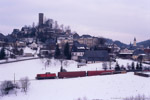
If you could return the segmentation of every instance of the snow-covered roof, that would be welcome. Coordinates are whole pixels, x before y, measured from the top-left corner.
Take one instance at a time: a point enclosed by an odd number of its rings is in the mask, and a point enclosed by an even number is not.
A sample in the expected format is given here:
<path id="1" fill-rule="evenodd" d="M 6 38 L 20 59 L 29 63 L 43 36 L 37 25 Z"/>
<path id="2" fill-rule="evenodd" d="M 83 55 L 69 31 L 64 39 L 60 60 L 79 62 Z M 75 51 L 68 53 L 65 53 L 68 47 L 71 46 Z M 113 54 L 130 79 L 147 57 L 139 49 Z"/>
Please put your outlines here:
<path id="1" fill-rule="evenodd" d="M 24 49 L 24 53 L 30 53 L 34 54 L 36 51 L 33 50 L 28 47 L 25 47 Z"/>
<path id="2" fill-rule="evenodd" d="M 134 53 L 122 52 L 120 53 L 118 54 L 132 54 Z"/>

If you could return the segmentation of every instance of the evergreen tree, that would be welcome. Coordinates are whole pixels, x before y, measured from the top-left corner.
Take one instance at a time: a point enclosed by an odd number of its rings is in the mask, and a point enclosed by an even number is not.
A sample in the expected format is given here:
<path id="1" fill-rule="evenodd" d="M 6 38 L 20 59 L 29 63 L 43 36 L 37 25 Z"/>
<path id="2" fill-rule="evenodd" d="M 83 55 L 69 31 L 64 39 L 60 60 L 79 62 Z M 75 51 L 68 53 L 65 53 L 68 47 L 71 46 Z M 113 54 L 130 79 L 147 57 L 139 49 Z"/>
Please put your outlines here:
<path id="1" fill-rule="evenodd" d="M 139 70 L 142 70 L 142 62 L 140 62 L 139 66 Z"/>
<path id="2" fill-rule="evenodd" d="M 19 53 L 18 47 L 17 44 L 14 43 L 13 53 L 16 55 L 20 54 Z"/>
<path id="3" fill-rule="evenodd" d="M 129 64 L 128 62 L 127 65 L 128 70 L 131 70 L 132 69 L 130 65 Z"/>
<path id="4" fill-rule="evenodd" d="M 132 65 L 132 70 L 135 70 L 135 65 L 133 61 L 132 63 L 131 67 Z"/>
<path id="5" fill-rule="evenodd" d="M 5 49 L 3 47 L 0 51 L 0 60 L 5 58 L 6 54 L 5 53 Z"/>
<path id="6" fill-rule="evenodd" d="M 98 38 L 98 44 L 104 46 L 106 42 L 106 39 L 104 38 Z"/>
<path id="7" fill-rule="evenodd" d="M 140 67 L 142 67 L 142 62 L 140 62 Z"/>
<path id="8" fill-rule="evenodd" d="M 141 69 L 140 68 L 138 63 L 137 62 L 136 69 L 137 70 Z"/>
<path id="9" fill-rule="evenodd" d="M 24 52 L 22 48 L 21 50 L 20 48 L 19 55 L 23 55 Z"/>
<path id="10" fill-rule="evenodd" d="M 116 71 L 120 71 L 120 67 L 117 61 L 115 68 Z"/>
<path id="11" fill-rule="evenodd" d="M 60 54 L 60 52 L 59 45 L 57 43 L 55 53 L 54 57 L 57 58 L 59 58 Z"/>
<path id="12" fill-rule="evenodd" d="M 68 58 L 69 59 L 71 59 L 71 53 L 70 51 Z"/>
<path id="13" fill-rule="evenodd" d="M 69 56 L 71 55 L 70 52 L 70 47 L 68 41 L 65 45 L 64 50 L 64 56 L 68 59 L 72 58 Z"/>
<path id="14" fill-rule="evenodd" d="M 60 72 L 63 72 L 63 67 L 61 65 Z"/>

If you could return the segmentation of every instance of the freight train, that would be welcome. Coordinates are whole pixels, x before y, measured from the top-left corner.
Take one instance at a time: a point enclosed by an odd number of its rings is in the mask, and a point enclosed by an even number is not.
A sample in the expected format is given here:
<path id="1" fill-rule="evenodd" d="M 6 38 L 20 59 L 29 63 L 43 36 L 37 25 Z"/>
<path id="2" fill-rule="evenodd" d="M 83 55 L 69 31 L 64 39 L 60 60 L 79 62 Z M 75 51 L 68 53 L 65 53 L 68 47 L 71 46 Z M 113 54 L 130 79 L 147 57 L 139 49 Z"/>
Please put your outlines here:
<path id="1" fill-rule="evenodd" d="M 89 76 L 104 75 L 117 74 L 122 73 L 126 73 L 126 71 L 122 71 L 108 70 L 101 70 L 97 71 L 79 71 L 65 72 L 58 72 L 58 76 L 57 77 L 56 73 L 50 73 L 48 72 L 44 74 L 37 74 L 36 79 L 40 80 L 41 79 L 48 79 L 63 78 L 69 78 L 82 77 Z"/>

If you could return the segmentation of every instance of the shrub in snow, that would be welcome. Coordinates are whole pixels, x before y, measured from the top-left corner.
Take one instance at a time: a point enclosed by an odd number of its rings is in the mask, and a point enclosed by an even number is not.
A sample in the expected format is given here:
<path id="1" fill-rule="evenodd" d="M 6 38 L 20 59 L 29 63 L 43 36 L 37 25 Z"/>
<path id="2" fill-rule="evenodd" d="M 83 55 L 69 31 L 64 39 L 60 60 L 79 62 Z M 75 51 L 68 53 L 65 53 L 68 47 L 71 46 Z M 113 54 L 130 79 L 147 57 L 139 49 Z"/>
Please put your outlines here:
<path id="1" fill-rule="evenodd" d="M 29 87 L 30 83 L 30 82 L 28 77 L 23 77 L 25 78 L 21 78 L 20 81 L 22 91 L 26 93 Z"/>
<path id="2" fill-rule="evenodd" d="M 2 82 L 0 86 L 0 90 L 2 95 L 5 95 L 10 94 L 8 93 L 12 90 L 14 90 L 14 88 L 15 88 L 13 83 L 11 82 L 13 81 L 5 81 L 3 82 Z"/>
<path id="3" fill-rule="evenodd" d="M 134 97 L 132 96 L 133 97 L 128 97 L 122 100 L 150 100 L 150 98 L 146 98 L 145 95 L 138 95 Z"/>
<path id="4" fill-rule="evenodd" d="M 137 62 L 136 69 L 137 70 L 141 69 L 140 68 L 139 64 Z"/>
<path id="5" fill-rule="evenodd" d="M 21 50 L 20 48 L 19 55 L 23 55 L 24 52 L 22 48 Z"/>
<path id="6" fill-rule="evenodd" d="M 126 70 L 126 69 L 123 64 L 121 67 L 121 70 Z"/>
<path id="7" fill-rule="evenodd" d="M 82 99 L 83 98 L 79 98 L 76 100 L 89 100 L 85 97 Z M 94 100 L 94 99 L 93 98 L 93 100 Z M 95 98 L 95 100 L 96 100 L 96 99 Z"/>
<path id="8" fill-rule="evenodd" d="M 0 60 L 3 59 L 5 59 L 6 53 L 5 54 L 5 49 L 3 47 L 0 51 Z"/>

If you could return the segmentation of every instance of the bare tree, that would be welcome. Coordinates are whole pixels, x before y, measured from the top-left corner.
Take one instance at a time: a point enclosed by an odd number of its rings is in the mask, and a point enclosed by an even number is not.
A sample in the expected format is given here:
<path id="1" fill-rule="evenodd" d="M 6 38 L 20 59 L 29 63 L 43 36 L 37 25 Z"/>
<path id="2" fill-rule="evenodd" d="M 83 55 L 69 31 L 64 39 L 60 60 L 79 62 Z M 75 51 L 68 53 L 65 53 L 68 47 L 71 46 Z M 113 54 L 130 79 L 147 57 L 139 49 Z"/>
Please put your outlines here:
<path id="1" fill-rule="evenodd" d="M 46 59 L 45 64 L 45 71 L 47 66 L 48 68 L 51 63 L 51 60 L 50 59 Z"/>
<path id="2" fill-rule="evenodd" d="M 61 67 L 63 67 L 63 63 L 64 59 L 59 59 L 60 63 L 61 63 Z"/>
<path id="3" fill-rule="evenodd" d="M 63 65 L 67 67 L 69 65 L 69 61 L 67 60 L 65 60 L 63 64 L 65 64 Z"/>
<path id="4" fill-rule="evenodd" d="M 78 100 L 87 100 L 87 98 L 85 97 L 83 99 L 81 98 L 76 99 Z"/>
<path id="5" fill-rule="evenodd" d="M 60 72 L 67 72 L 67 70 L 63 68 L 63 63 L 64 59 L 59 59 L 60 63 L 61 63 Z"/>
<path id="6" fill-rule="evenodd" d="M 42 56 L 40 59 L 43 64 L 44 62 L 44 58 Z"/>
<path id="7" fill-rule="evenodd" d="M 24 94 L 26 94 L 30 84 L 29 78 L 27 77 L 23 77 L 25 78 L 21 78 L 20 81 L 22 91 L 26 93 Z"/>
<path id="8" fill-rule="evenodd" d="M 15 84 L 14 82 L 14 92 L 17 97 L 17 89 L 20 89 L 19 84 L 17 81 Z"/>
<path id="9" fill-rule="evenodd" d="M 107 70 L 108 69 L 107 62 L 103 62 L 103 64 L 102 65 L 104 70 Z"/>
<path id="10" fill-rule="evenodd" d="M 145 95 L 138 95 L 134 97 L 132 97 L 134 96 L 125 98 L 122 100 L 150 100 L 150 99 L 145 97 Z"/>
<path id="11" fill-rule="evenodd" d="M 112 69 L 112 60 L 109 60 L 109 69 Z"/>

